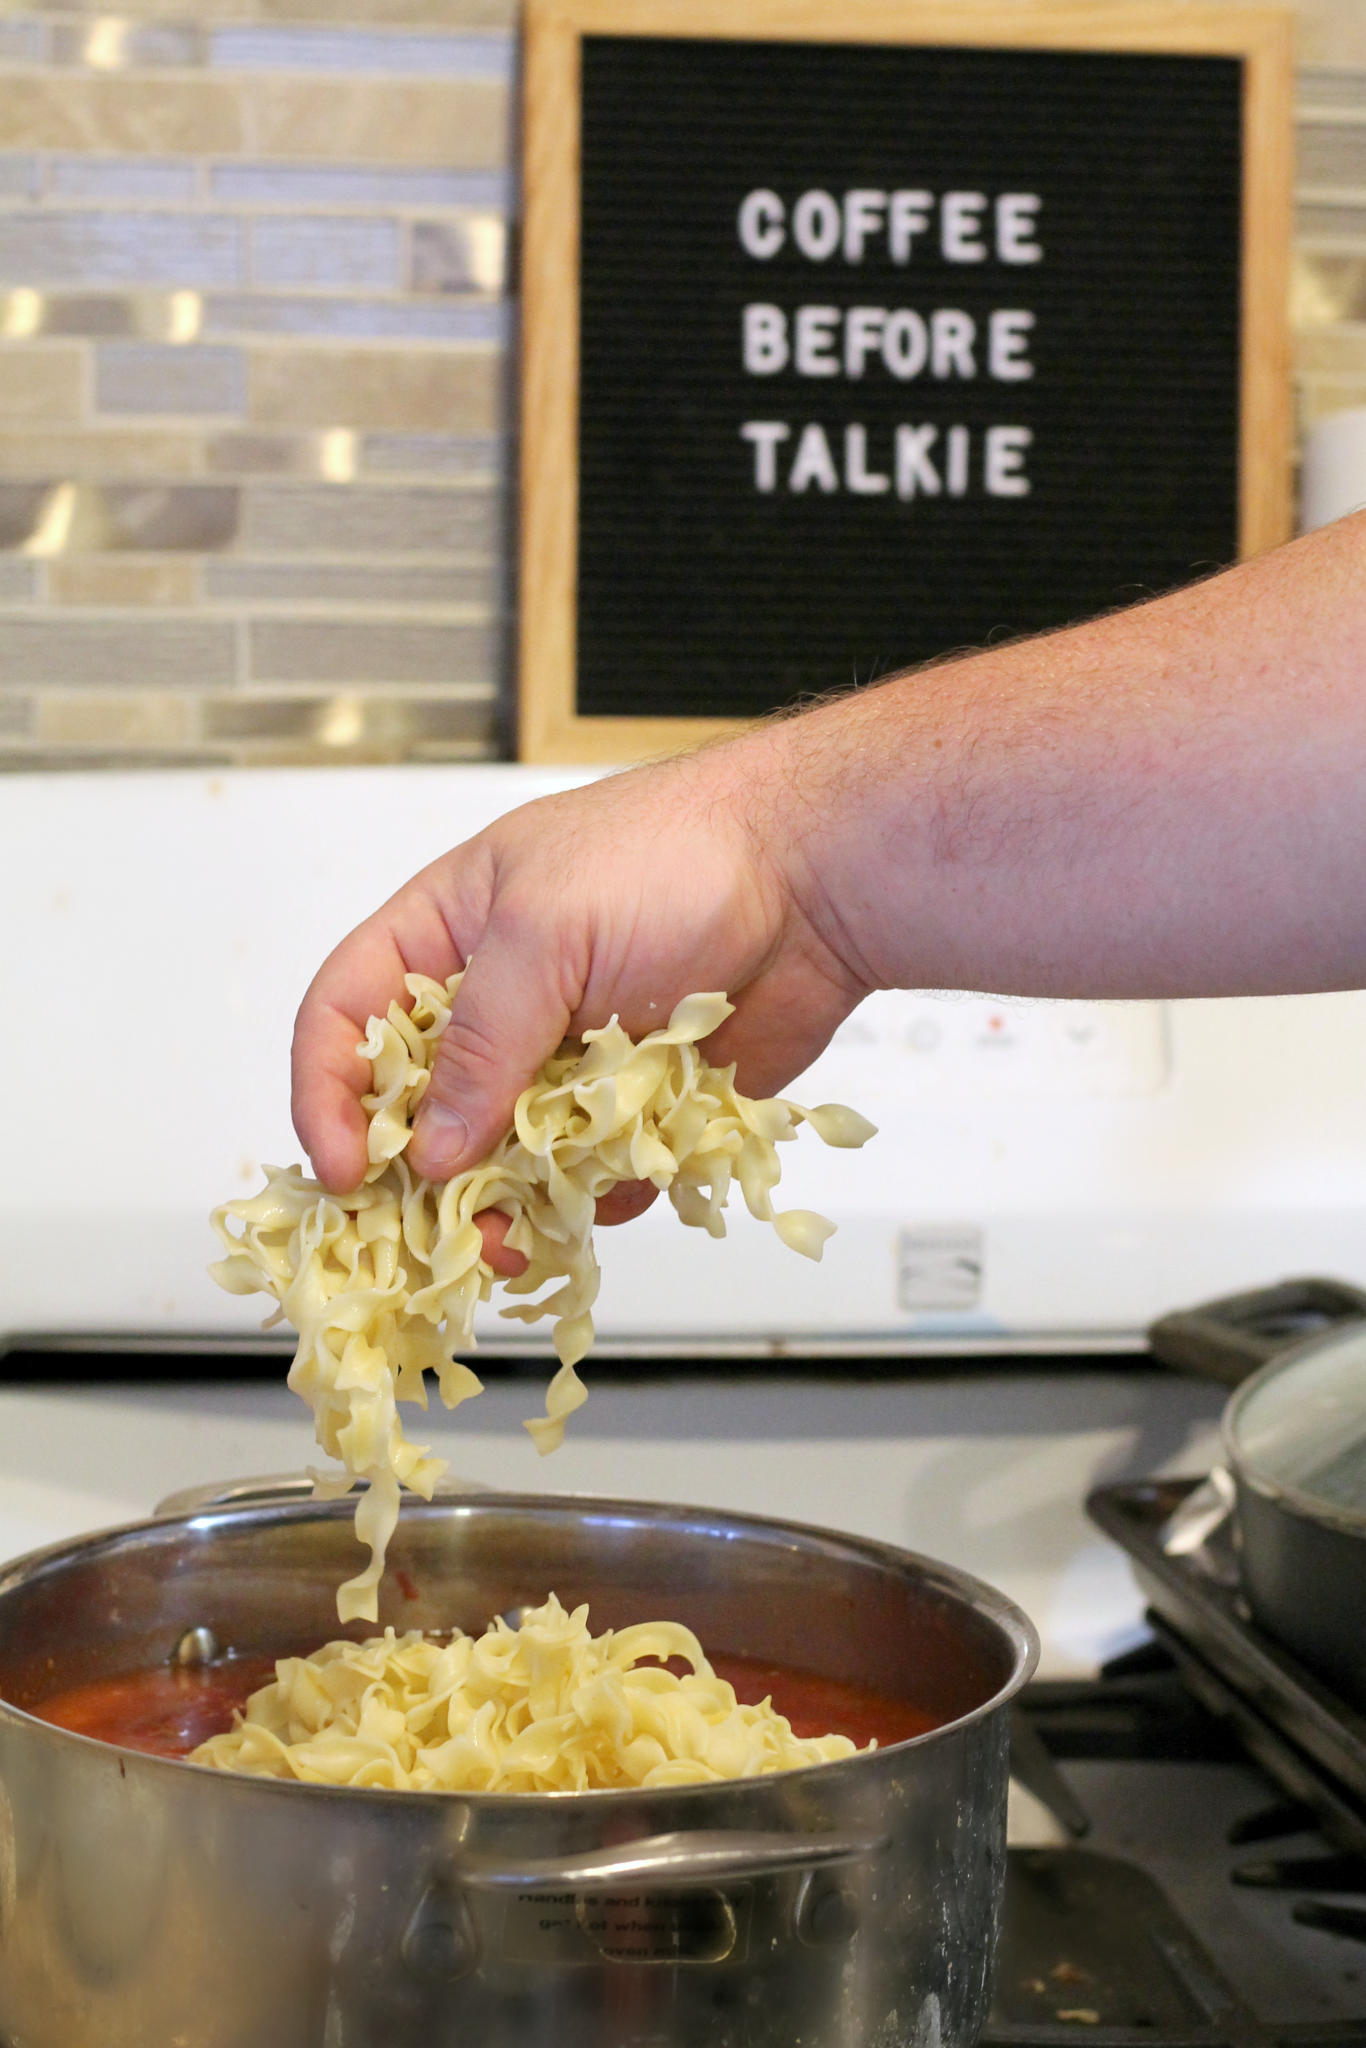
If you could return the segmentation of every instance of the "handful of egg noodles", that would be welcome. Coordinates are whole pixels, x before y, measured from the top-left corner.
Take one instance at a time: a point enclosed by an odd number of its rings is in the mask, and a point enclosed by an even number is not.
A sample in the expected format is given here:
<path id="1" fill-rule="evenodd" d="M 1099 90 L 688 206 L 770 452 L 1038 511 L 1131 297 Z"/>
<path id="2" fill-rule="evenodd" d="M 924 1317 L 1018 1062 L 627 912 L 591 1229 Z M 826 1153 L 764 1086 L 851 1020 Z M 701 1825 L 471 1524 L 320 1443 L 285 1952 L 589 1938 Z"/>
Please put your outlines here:
<path id="1" fill-rule="evenodd" d="M 544 1792 L 699 1784 L 767 1774 L 854 1755 L 854 1741 L 838 1734 L 798 1738 L 770 1701 L 745 1706 L 708 1662 L 694 1633 L 678 1623 L 652 1622 L 591 1636 L 586 1605 L 567 1612 L 552 1592 L 544 1606 L 526 1611 L 516 1627 L 499 1616 L 481 1638 L 454 1631 L 448 1640 L 390 1629 L 363 1643 L 335 1640 L 309 1656 L 279 1659 L 275 1680 L 253 1694 L 229 1732 L 208 1739 L 189 1760 L 240 1773 L 314 1783 L 422 1791 Z M 667 1658 L 690 1667 L 682 1676 L 664 1667 Z"/>
<path id="2" fill-rule="evenodd" d="M 541 1296 L 501 1310 L 528 1323 L 553 1316 L 553 1343 L 562 1364 L 548 1387 L 545 1413 L 525 1424 L 543 1455 L 561 1443 L 566 1419 L 587 1397 L 574 1368 L 593 1343 L 592 1308 L 601 1278 L 591 1238 L 597 1199 L 622 1181 L 648 1180 L 667 1192 L 681 1221 L 721 1238 L 730 1184 L 737 1179 L 749 1210 L 793 1249 L 817 1260 L 834 1225 L 809 1210 L 773 1211 L 771 1192 L 781 1177 L 776 1145 L 792 1140 L 805 1120 L 829 1146 L 860 1147 L 876 1130 L 863 1116 L 835 1104 L 808 1110 L 781 1099 L 752 1100 L 734 1090 L 734 1067 L 712 1068 L 697 1047 L 733 1010 L 724 994 L 693 994 L 677 1004 L 666 1027 L 633 1042 L 616 1020 L 560 1047 L 517 1101 L 513 1126 L 482 1162 L 438 1184 L 413 1175 L 403 1155 L 462 976 L 444 984 L 414 973 L 406 978 L 412 1009 L 391 1002 L 387 1018 L 372 1017 L 361 1050 L 372 1063 L 366 1174 L 357 1189 L 335 1197 L 297 1168 L 266 1168 L 266 1186 L 255 1198 L 224 1203 L 211 1218 L 226 1253 L 209 1271 L 231 1293 L 271 1293 L 299 1338 L 288 1382 L 313 1408 L 318 1443 L 344 1467 L 340 1475 L 314 1475 L 319 1493 L 335 1497 L 363 1477 L 369 1484 L 355 1511 L 357 1536 L 372 1549 L 370 1565 L 338 1590 L 339 1618 L 377 1620 L 377 1588 L 403 1485 L 428 1498 L 446 1465 L 406 1439 L 397 1411 L 400 1400 L 425 1408 L 429 1370 L 448 1409 L 482 1390 L 477 1376 L 455 1353 L 472 1348 L 474 1306 L 490 1298 L 496 1277 L 484 1256 L 478 1213 L 494 1208 L 511 1219 L 505 1242 L 529 1261 L 523 1275 L 499 1282 L 510 1296 Z"/>

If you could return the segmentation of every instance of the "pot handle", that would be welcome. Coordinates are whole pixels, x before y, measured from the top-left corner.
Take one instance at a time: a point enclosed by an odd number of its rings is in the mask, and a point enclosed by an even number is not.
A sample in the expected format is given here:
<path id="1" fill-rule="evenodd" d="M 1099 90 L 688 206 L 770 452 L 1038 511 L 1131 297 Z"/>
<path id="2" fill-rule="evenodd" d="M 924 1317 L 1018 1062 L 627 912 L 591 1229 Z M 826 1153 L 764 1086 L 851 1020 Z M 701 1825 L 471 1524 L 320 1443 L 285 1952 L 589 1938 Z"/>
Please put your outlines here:
<path id="1" fill-rule="evenodd" d="M 1235 1526 L 1236 1484 L 1228 1467 L 1219 1464 L 1187 1495 L 1158 1531 L 1158 1542 L 1164 1556 L 1187 1565 L 1226 1588 L 1236 1588 L 1240 1579 Z"/>
<path id="2" fill-rule="evenodd" d="M 1337 1326 L 1366 1317 L 1366 1293 L 1347 1283 L 1316 1276 L 1284 1281 L 1270 1287 L 1224 1297 L 1159 1318 L 1147 1331 L 1150 1352 L 1161 1364 L 1212 1377 L 1234 1387 L 1266 1363 Z"/>
<path id="3" fill-rule="evenodd" d="M 1169 1557 L 1192 1557 L 1231 1519 L 1236 1503 L 1236 1491 L 1232 1475 L 1225 1465 L 1217 1465 L 1187 1496 L 1163 1524 L 1158 1539 L 1162 1552 Z"/>
<path id="4" fill-rule="evenodd" d="M 790 1870 L 805 1871 L 872 1859 L 888 1847 L 887 1835 L 810 1835 L 755 1831 L 680 1831 L 653 1836 L 574 1855 L 516 1860 L 462 1857 L 453 1875 L 468 1888 L 498 1890 L 583 1889 L 624 1882 L 713 1883 L 781 1873 Z"/>
<path id="5" fill-rule="evenodd" d="M 310 1500 L 314 1498 L 314 1480 L 305 1472 L 249 1476 L 220 1482 L 209 1482 L 174 1492 L 159 1501 L 153 1511 L 155 1518 L 178 1516 L 217 1507 L 228 1507 Z M 436 1481 L 432 1498 L 454 1497 L 489 1491 L 482 1483 L 447 1474 Z M 368 1483 L 362 1479 L 356 1484 L 362 1488 Z"/>

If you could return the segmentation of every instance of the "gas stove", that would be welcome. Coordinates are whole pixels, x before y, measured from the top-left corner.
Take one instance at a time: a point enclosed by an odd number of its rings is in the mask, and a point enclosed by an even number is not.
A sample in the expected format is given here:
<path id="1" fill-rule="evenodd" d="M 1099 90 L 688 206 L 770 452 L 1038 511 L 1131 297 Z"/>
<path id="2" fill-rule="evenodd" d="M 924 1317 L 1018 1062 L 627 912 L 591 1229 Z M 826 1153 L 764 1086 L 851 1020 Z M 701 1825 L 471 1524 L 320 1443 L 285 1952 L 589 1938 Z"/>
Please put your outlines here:
<path id="1" fill-rule="evenodd" d="M 538 1409 L 548 1361 L 520 1362 L 492 1303 L 477 1327 L 490 1385 L 481 1401 L 422 1419 L 435 1453 L 486 1484 L 686 1501 L 833 1526 L 936 1555 L 999 1585 L 1033 1616 L 1044 1642 L 1041 1674 L 1018 1718 L 1010 1905 L 991 2040 L 1189 2048 L 1366 2048 L 1366 1901 L 1329 1719 L 1285 1723 L 1263 1712 L 1229 1587 L 1200 1610 L 1175 1595 L 1158 1546 L 1106 1541 L 1082 1513 L 1093 1490 L 1214 1462 L 1222 1388 L 1152 1371 L 1143 1332 L 1167 1308 L 1297 1271 L 1333 1272 L 1366 1286 L 1365 993 L 1173 1004 L 1050 1004 L 886 990 L 862 1005 L 792 1095 L 865 1108 L 883 1130 L 865 1154 L 792 1146 L 783 1191 L 840 1225 L 817 1267 L 737 1218 L 724 1244 L 676 1227 L 666 1204 L 604 1243 L 592 1396 L 561 1453 L 541 1466 L 520 1424 Z M 12 1061 L 0 1186 L 0 1558 L 144 1514 L 159 1497 L 200 1481 L 304 1466 L 315 1454 L 303 1408 L 280 1386 L 286 1360 L 257 1331 L 261 1300 L 226 1296 L 205 1277 L 210 1205 L 259 1186 L 262 1159 L 292 1159 L 285 1050 L 302 986 L 339 937 L 452 840 L 587 772 L 478 767 L 19 777 L 0 816 L 0 855 L 15 883 L 7 928 L 10 1011 L 43 1018 L 78 959 L 101 1015 L 54 1094 Z M 168 934 L 180 986 L 196 991 L 194 1030 L 164 1028 Z M 276 913 L 280 872 L 308 879 Z M 1142 1536 L 1143 1503 L 1122 1524 Z"/>
<path id="2" fill-rule="evenodd" d="M 1124 1359 L 997 1359 L 978 1363 L 814 1361 L 808 1365 L 594 1362 L 591 1398 L 563 1452 L 544 1465 L 529 1452 L 520 1419 L 537 1407 L 544 1362 L 490 1372 L 486 1394 L 454 1417 L 429 1412 L 422 1434 L 459 1469 L 490 1483 L 683 1500 L 825 1523 L 950 1558 L 1011 1590 L 1041 1624 L 1045 1675 L 1027 1689 L 1012 1733 L 1012 1820 L 1006 1922 L 987 2048 L 1344 2048 L 1366 2048 L 1366 1839 L 1347 1836 L 1328 1795 L 1307 1799 L 1302 1750 L 1272 1743 L 1235 1681 L 1211 1662 L 1198 1624 L 1160 1590 L 1158 1529 L 1192 1482 L 1115 1477 L 1214 1457 L 1221 1389 Z M 285 1358 L 169 1355 L 119 1351 L 10 1354 L 0 1397 L 0 1545 L 6 1554 L 146 1512 L 161 1495 L 201 1480 L 302 1465 L 314 1454 L 307 1412 L 281 1384 Z M 1149 1616 L 1121 1555 L 1082 1515 L 1085 1496 L 1138 1565 Z M 1235 1595 L 1207 1579 L 1231 1624 Z"/>
<path id="3" fill-rule="evenodd" d="M 1027 1795 L 1013 1811 L 1005 1928 L 987 2043 L 1090 2044 L 1094 2048 L 1316 2048 L 1366 2042 L 1366 1897 L 1366 1858 L 1346 1852 L 1247 1748 L 1234 1721 L 1197 1697 L 1167 1643 L 1156 1640 L 1105 1667 L 1095 1680 L 1036 1683 L 1024 1694 L 1011 1759 Z"/>
<path id="4" fill-rule="evenodd" d="M 992 2035 L 998 2042 L 1111 2041 L 1263 2048 L 1366 2041 L 1366 1721 L 1254 1625 L 1241 1595 L 1228 1525 L 1212 1519 L 1206 1540 L 1172 1544 L 1171 1519 L 1201 1482 L 1166 1478 L 1105 1485 L 1089 1498 L 1090 1516 L 1127 1552 L 1148 1599 L 1152 1641 L 1104 1666 L 1095 1682 L 1037 1684 L 1024 1695 L 1013 1753 L 1015 1775 L 1030 1796 L 1035 1842 L 1017 1825 Z"/>

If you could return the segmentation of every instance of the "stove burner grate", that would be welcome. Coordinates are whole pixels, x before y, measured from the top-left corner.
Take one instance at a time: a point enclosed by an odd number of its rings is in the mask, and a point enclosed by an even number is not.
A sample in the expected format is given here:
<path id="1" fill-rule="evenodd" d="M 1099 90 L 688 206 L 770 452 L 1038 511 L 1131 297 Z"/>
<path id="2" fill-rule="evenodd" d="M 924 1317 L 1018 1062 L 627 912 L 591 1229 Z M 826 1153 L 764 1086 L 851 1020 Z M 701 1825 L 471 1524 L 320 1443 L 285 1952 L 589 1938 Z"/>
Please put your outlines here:
<path id="1" fill-rule="evenodd" d="M 1150 1605 L 1149 1619 L 1161 1644 L 1170 1652 L 1195 1697 L 1228 1724 L 1296 1806 L 1307 1807 L 1336 1849 L 1366 1858 L 1366 1719 L 1253 1623 L 1238 1584 L 1237 1559 L 1228 1523 L 1216 1524 L 1203 1544 L 1171 1555 L 1161 1542 L 1165 1524 L 1202 1481 L 1179 1479 L 1110 1485 L 1094 1492 L 1086 1505 L 1093 1520 L 1127 1552 Z"/>
<path id="2" fill-rule="evenodd" d="M 1012 1743 L 1012 1772 L 1058 1820 L 1052 1844 L 1010 1849 L 1003 1934 L 987 2048 L 1366 2048 L 1366 1857 L 1322 1833 L 1318 1813 L 1247 1743 L 1239 1699 L 1158 1616 L 1161 1638 L 1107 1667 L 1097 1681 L 1037 1682 L 1025 1690 Z"/>

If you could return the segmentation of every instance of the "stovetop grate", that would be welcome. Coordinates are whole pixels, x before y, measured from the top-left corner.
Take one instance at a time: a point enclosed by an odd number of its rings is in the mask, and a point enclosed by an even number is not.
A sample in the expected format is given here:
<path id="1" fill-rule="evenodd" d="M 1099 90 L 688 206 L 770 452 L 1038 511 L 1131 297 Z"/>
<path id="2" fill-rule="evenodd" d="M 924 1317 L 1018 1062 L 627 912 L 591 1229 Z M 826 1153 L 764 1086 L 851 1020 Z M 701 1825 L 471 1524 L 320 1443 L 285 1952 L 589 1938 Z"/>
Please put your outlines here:
<path id="1" fill-rule="evenodd" d="M 1192 1685 L 1183 1645 L 1155 1640 L 1093 1681 L 1038 1683 L 1026 1689 L 1020 1711 L 1029 1739 L 1017 1745 L 1029 1787 L 1062 1821 L 1050 1843 L 1011 1847 L 1005 1923 L 986 2048 L 1277 2048 L 1366 2048 L 1366 1933 L 1366 1864 L 1322 1834 L 1314 1814 L 1249 1750 L 1224 1688 Z M 1324 1897 L 1325 1879 L 1335 1875 L 1343 1890 Z M 1049 1770 L 1064 1787 L 1061 1800 L 1051 1796 Z M 1081 1826 L 1085 1841 L 1065 1840 Z"/>
<path id="2" fill-rule="evenodd" d="M 1127 1552 L 1148 1599 L 1154 1631 L 1173 1656 L 1193 1693 L 1218 1717 L 1234 1725 L 1243 1744 L 1273 1776 L 1291 1800 L 1308 1805 L 1336 1848 L 1366 1857 L 1366 1719 L 1253 1622 L 1241 1592 L 1230 1524 L 1219 1525 L 1195 1551 L 1169 1555 L 1162 1542 L 1164 1526 L 1201 1481 L 1177 1479 L 1114 1485 L 1098 1489 L 1086 1503 L 1092 1519 Z"/>

